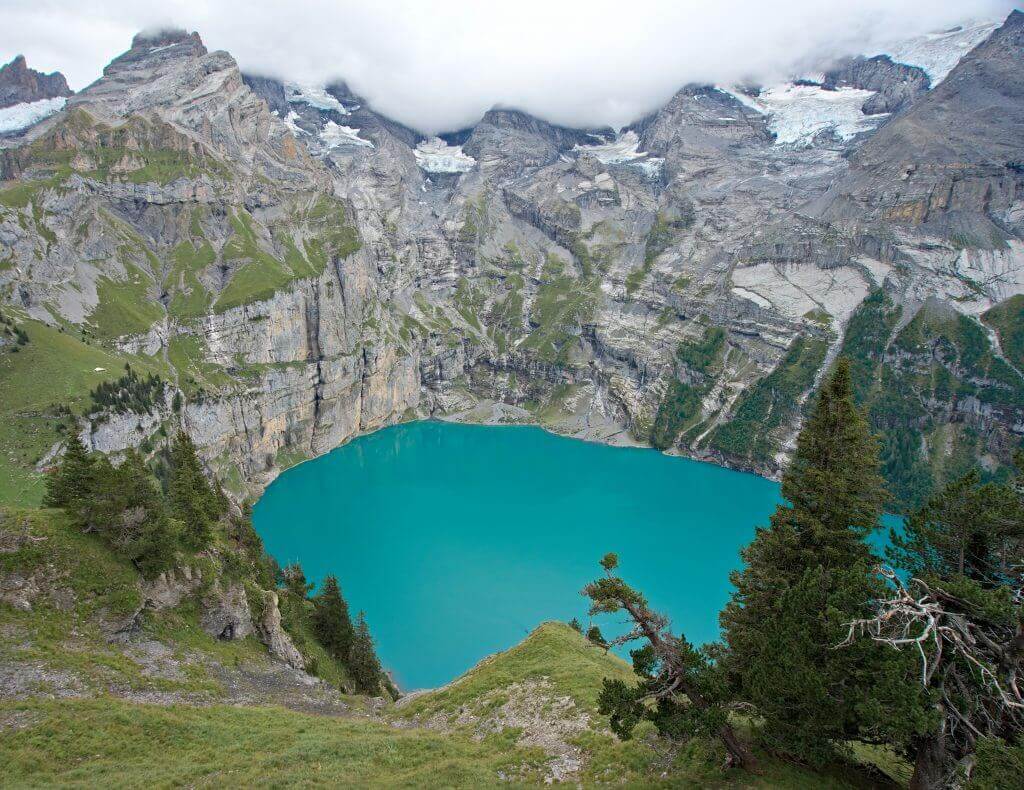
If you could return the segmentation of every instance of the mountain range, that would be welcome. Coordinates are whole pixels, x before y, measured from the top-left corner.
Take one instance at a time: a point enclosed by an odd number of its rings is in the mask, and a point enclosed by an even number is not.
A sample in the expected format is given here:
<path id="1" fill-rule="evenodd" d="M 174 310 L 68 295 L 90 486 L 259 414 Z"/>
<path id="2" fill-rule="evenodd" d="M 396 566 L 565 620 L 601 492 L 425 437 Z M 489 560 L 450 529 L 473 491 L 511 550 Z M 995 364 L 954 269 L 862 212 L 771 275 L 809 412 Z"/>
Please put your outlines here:
<path id="1" fill-rule="evenodd" d="M 774 476 L 786 465 L 808 398 L 837 355 L 851 358 L 858 396 L 879 435 L 894 508 L 906 508 L 977 458 L 994 474 L 1010 461 L 1024 428 L 1024 14 L 1015 11 L 1004 22 L 982 23 L 911 41 L 889 53 L 850 57 L 776 86 L 685 85 L 661 109 L 621 130 L 563 128 L 514 108 L 494 108 L 470 128 L 432 139 L 381 114 L 341 82 L 316 87 L 243 72 L 228 52 L 209 52 L 198 34 L 172 30 L 138 35 L 97 81 L 73 95 L 61 74 L 41 75 L 18 57 L 0 71 L 0 311 L 12 322 L 0 339 L 4 378 L 31 386 L 1 405 L 13 451 L 0 464 L 3 484 L 28 503 L 39 498 L 41 474 L 57 453 L 68 412 L 89 448 L 114 453 L 134 446 L 148 453 L 179 420 L 223 483 L 240 498 L 257 493 L 284 468 L 386 424 L 427 416 L 472 421 L 538 423 L 558 432 L 602 442 L 640 444 Z M 148 395 L 98 403 L 90 393 L 102 382 L 125 382 L 124 364 L 156 380 Z"/>

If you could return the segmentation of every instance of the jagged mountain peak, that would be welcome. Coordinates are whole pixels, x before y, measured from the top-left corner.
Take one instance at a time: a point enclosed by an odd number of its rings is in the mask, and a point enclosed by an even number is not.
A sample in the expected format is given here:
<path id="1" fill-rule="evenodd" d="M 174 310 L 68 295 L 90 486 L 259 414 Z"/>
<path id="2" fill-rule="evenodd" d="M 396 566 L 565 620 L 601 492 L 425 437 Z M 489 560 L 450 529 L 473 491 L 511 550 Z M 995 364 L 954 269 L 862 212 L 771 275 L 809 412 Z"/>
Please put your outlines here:
<path id="1" fill-rule="evenodd" d="M 561 154 L 577 146 L 615 137 L 611 128 L 596 130 L 578 129 L 555 125 L 520 109 L 496 107 L 488 111 L 473 128 L 462 147 L 465 153 L 482 162 L 486 168 L 504 174 L 513 174 L 525 168 L 540 167 L 554 163 Z"/>
<path id="2" fill-rule="evenodd" d="M 89 121 L 115 128 L 128 125 L 141 130 L 140 122 L 171 127 L 167 133 L 155 132 L 158 139 L 169 141 L 182 134 L 187 141 L 185 148 L 201 147 L 205 155 L 229 164 L 241 173 L 262 175 L 268 185 L 305 188 L 328 181 L 323 169 L 291 135 L 283 122 L 272 116 L 266 105 L 243 81 L 236 61 L 225 51 L 208 52 L 198 34 L 175 30 L 139 34 L 133 39 L 131 48 L 113 60 L 104 70 L 102 77 L 69 99 L 64 113 L 52 116 L 23 133 L 26 141 L 52 137 L 55 130 L 69 145 L 80 136 L 74 128 L 59 132 L 67 120 L 84 112 Z M 152 137 L 154 132 L 146 131 L 145 136 Z"/>
<path id="3" fill-rule="evenodd" d="M 63 74 L 59 72 L 45 74 L 28 67 L 25 56 L 20 54 L 0 68 L 0 109 L 10 107 L 17 104 L 34 102 L 42 100 L 72 96 L 73 92 L 70 88 Z"/>
<path id="4" fill-rule="evenodd" d="M 711 85 L 691 84 L 680 89 L 664 107 L 629 128 L 639 134 L 641 150 L 672 158 L 673 154 L 712 156 L 737 145 L 761 146 L 770 144 L 773 138 L 768 129 L 765 115 L 751 108 L 735 95 Z"/>
<path id="5" fill-rule="evenodd" d="M 154 30 L 141 31 L 133 37 L 131 48 L 136 49 L 167 47 L 172 45 L 185 44 L 198 50 L 204 55 L 207 51 L 198 32 L 190 32 L 180 28 L 163 28 Z"/>
<path id="6" fill-rule="evenodd" d="M 1024 160 L 1024 14 L 1015 11 L 990 37 L 965 56 L 938 86 L 922 96 L 906 111 L 883 127 L 851 156 L 851 169 L 831 190 L 816 210 L 833 221 L 863 223 L 865 219 L 919 226 L 944 237 L 953 237 L 983 247 L 1002 246 L 1006 238 L 1024 230 L 1020 215 L 1019 195 L 1024 186 L 1021 164 Z"/>
<path id="7" fill-rule="evenodd" d="M 195 58 L 207 55 L 208 51 L 197 32 L 189 33 L 178 28 L 169 30 L 140 32 L 133 37 L 130 49 L 115 58 L 104 69 L 104 76 L 108 76 L 120 70 L 133 67 L 140 62 L 152 63 L 173 61 L 185 58 Z"/>

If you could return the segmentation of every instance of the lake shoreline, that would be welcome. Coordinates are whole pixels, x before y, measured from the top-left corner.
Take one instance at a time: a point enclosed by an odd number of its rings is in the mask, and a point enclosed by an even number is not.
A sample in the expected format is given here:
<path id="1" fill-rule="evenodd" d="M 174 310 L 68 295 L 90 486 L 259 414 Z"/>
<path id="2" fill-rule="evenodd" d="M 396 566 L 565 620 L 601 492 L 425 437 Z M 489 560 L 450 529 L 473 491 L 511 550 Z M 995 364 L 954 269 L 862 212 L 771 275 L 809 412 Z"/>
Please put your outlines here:
<path id="1" fill-rule="evenodd" d="M 484 657 L 522 638 L 542 620 L 588 619 L 580 588 L 600 572 L 596 561 L 610 550 L 622 555 L 626 574 L 697 643 L 718 638 L 717 614 L 730 592 L 728 573 L 739 565 L 739 551 L 767 521 L 781 497 L 776 482 L 686 457 L 671 456 L 634 444 L 624 448 L 591 441 L 574 441 L 536 425 L 503 422 L 496 425 L 431 419 L 405 422 L 360 437 L 310 463 L 299 464 L 275 480 L 254 507 L 254 522 L 270 553 L 281 563 L 300 561 L 312 581 L 335 572 L 354 612 L 365 609 L 384 661 L 402 688 L 428 688 L 443 684 Z M 445 646 L 437 644 L 436 629 L 446 629 Z"/>

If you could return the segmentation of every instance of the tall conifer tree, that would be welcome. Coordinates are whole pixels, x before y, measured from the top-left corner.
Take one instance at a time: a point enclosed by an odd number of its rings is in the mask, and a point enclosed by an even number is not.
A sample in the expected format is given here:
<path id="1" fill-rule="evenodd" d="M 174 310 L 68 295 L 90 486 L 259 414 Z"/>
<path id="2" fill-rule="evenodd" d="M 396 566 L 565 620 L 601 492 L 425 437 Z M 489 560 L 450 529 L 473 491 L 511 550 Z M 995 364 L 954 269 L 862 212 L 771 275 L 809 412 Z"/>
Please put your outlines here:
<path id="1" fill-rule="evenodd" d="M 792 464 L 783 476 L 782 492 L 786 502 L 776 509 L 768 529 L 758 529 L 754 541 L 741 552 L 746 567 L 732 576 L 736 591 L 721 616 L 727 647 L 725 663 L 738 697 L 754 705 L 763 719 L 762 736 L 771 747 L 812 762 L 828 760 L 837 744 L 854 737 L 876 738 L 882 730 L 904 739 L 924 726 L 925 713 L 915 689 L 907 687 L 903 671 L 905 659 L 872 645 L 859 644 L 851 651 L 834 649 L 845 635 L 845 624 L 869 611 L 870 602 L 883 591 L 872 569 L 876 561 L 864 539 L 878 525 L 885 497 L 876 444 L 864 418 L 854 404 L 848 362 L 841 358 L 820 390 L 816 404 L 799 437 Z"/>
<path id="2" fill-rule="evenodd" d="M 355 627 L 354 636 L 349 656 L 348 667 L 359 692 L 366 694 L 375 694 L 379 692 L 382 679 L 382 670 L 374 648 L 374 644 L 363 612 L 360 612 Z"/>
<path id="3" fill-rule="evenodd" d="M 198 551 L 204 548 L 212 541 L 214 523 L 225 513 L 224 502 L 207 480 L 192 441 L 188 434 L 181 430 L 172 443 L 168 490 L 172 515 L 182 523 L 182 538 L 188 547 Z"/>
<path id="4" fill-rule="evenodd" d="M 324 580 L 321 590 L 314 598 L 313 626 L 318 639 L 331 655 L 344 662 L 348 660 L 354 637 L 354 628 L 350 618 L 348 607 L 341 593 L 340 587 L 334 575 L 328 575 Z"/>
<path id="5" fill-rule="evenodd" d="M 88 495 L 93 482 L 93 460 L 75 431 L 70 431 L 66 441 L 65 451 L 56 470 L 46 480 L 46 493 L 42 503 L 48 507 L 68 507 Z"/>

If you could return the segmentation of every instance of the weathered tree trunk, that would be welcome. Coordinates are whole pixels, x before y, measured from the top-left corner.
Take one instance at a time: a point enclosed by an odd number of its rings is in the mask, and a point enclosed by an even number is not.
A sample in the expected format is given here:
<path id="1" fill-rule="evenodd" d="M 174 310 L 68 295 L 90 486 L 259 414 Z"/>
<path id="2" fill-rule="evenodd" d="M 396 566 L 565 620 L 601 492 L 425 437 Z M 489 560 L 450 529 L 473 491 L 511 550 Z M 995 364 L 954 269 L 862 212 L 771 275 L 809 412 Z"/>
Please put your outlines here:
<path id="1" fill-rule="evenodd" d="M 915 745 L 916 752 L 914 770 L 909 786 L 909 790 L 940 790 L 946 786 L 944 782 L 948 765 L 948 757 L 945 745 L 944 733 L 940 732 L 935 734 L 917 739 Z"/>
<path id="2" fill-rule="evenodd" d="M 753 774 L 758 772 L 758 762 L 750 750 L 736 734 L 731 725 L 725 724 L 718 730 L 718 735 L 735 763 Z"/>
<path id="3" fill-rule="evenodd" d="M 666 643 L 659 630 L 652 623 L 652 618 L 647 610 L 628 600 L 622 600 L 621 605 L 642 630 L 657 655 L 664 661 L 667 674 L 679 691 L 686 695 L 692 705 L 702 709 L 708 709 L 709 703 L 702 694 L 687 681 L 685 668 L 679 666 L 675 651 L 671 645 Z M 737 735 L 730 724 L 726 723 L 720 727 L 717 734 L 728 752 L 732 763 L 752 772 L 757 773 L 757 761 L 752 752 Z"/>

